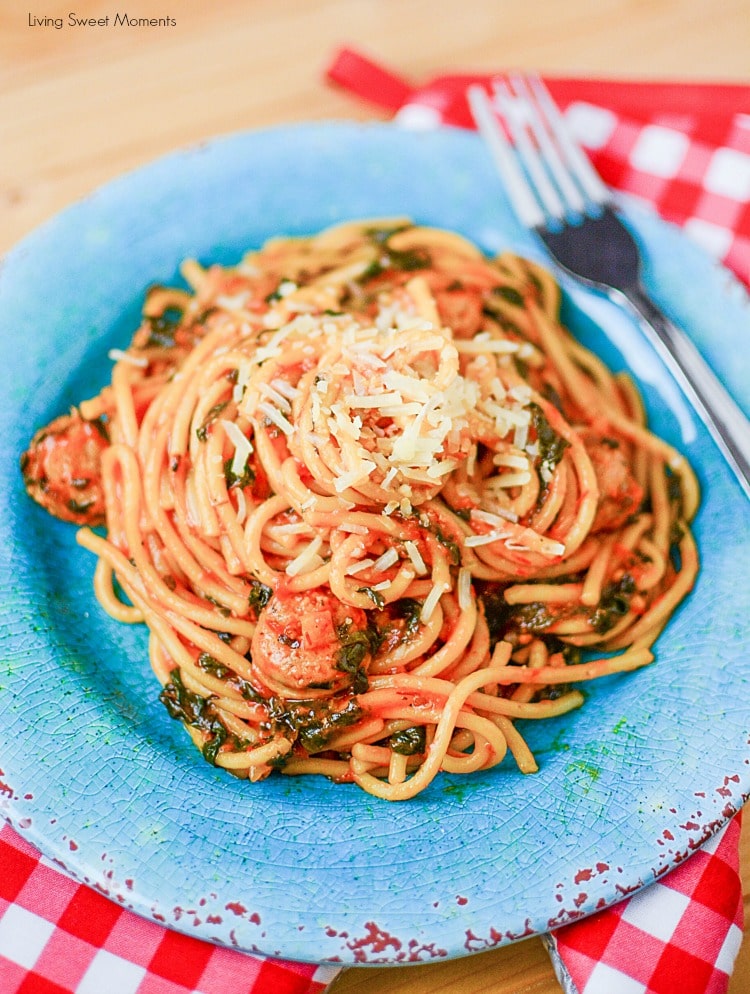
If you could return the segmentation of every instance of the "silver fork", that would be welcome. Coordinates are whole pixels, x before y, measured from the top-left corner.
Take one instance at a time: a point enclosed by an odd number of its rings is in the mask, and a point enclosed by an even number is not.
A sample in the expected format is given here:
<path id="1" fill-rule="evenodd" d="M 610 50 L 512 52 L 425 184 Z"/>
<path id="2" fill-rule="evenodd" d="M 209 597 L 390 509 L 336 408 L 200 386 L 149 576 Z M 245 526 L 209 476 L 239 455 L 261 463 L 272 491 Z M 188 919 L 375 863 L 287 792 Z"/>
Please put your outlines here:
<path id="1" fill-rule="evenodd" d="M 495 81 L 492 99 L 482 86 L 470 86 L 467 97 L 475 122 L 491 153 L 520 222 L 537 234 L 555 260 L 568 274 L 626 307 L 635 315 L 655 349 L 691 401 L 733 471 L 745 494 L 750 499 L 750 423 L 686 334 L 668 319 L 644 289 L 641 277 L 641 259 L 638 244 L 621 217 L 612 194 L 574 139 L 546 87 L 538 77 L 518 75 Z"/>

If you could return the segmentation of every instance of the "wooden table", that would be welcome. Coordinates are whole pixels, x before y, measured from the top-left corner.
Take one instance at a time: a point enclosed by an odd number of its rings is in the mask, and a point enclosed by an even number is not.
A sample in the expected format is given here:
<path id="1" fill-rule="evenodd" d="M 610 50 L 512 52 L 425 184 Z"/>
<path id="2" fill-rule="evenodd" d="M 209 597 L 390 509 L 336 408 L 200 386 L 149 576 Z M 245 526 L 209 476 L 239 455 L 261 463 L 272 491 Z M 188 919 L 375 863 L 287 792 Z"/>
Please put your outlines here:
<path id="1" fill-rule="evenodd" d="M 377 112 L 325 84 L 321 73 L 334 50 L 343 43 L 359 46 L 415 81 L 446 71 L 491 70 L 501 67 L 535 68 L 547 73 L 696 78 L 746 82 L 750 76 L 750 7 L 747 0 L 664 0 L 650 4 L 635 0 L 545 0 L 525 4 L 510 0 L 223 0 L 172 2 L 132 0 L 123 8 L 131 18 L 173 16 L 172 26 L 126 27 L 112 24 L 117 5 L 100 2 L 21 4 L 13 0 L 0 0 L 0 253 L 57 210 L 112 177 L 182 145 L 228 131 L 306 119 L 378 117 Z M 532 940 L 463 960 L 411 968 L 348 970 L 335 984 L 335 994 L 459 994 L 560 994 L 541 941 Z M 750 943 L 744 943 L 730 989 L 733 994 L 750 991 Z M 746 901 L 750 892 L 750 822 L 747 818 L 742 851 Z M 79 18 L 109 16 L 108 26 L 70 27 L 66 17 L 72 7 Z M 43 20 L 63 17 L 61 30 Z"/>

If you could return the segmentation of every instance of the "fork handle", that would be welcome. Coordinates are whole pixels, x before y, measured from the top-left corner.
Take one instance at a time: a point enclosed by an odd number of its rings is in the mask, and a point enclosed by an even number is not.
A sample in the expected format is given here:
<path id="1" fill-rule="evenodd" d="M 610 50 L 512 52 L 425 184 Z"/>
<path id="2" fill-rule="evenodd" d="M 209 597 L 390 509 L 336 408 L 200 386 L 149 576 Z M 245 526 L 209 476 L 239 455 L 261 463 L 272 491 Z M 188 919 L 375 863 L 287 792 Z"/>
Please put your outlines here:
<path id="1" fill-rule="evenodd" d="M 624 292 L 650 340 L 667 366 L 684 390 L 732 469 L 746 496 L 750 499 L 750 421 L 730 396 L 688 336 L 668 319 L 643 288 L 639 285 Z"/>

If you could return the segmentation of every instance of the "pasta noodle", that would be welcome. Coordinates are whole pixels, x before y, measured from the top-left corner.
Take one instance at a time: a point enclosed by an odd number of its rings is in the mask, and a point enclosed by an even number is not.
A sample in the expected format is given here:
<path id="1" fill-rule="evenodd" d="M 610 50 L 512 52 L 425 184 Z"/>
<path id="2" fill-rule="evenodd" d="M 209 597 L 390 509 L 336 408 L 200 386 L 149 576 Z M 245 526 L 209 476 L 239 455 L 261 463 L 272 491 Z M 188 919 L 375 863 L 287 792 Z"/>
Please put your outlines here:
<path id="1" fill-rule="evenodd" d="M 272 773 L 321 774 L 391 801 L 415 797 L 440 771 L 461 775 L 497 766 L 509 753 L 524 774 L 538 768 L 516 722 L 562 715 L 583 704 L 579 683 L 643 667 L 653 660 L 652 644 L 696 578 L 699 560 L 689 526 L 699 501 L 695 477 L 682 455 L 648 430 L 637 389 L 626 376 L 612 373 L 559 323 L 560 290 L 547 270 L 509 253 L 490 260 L 460 235 L 393 218 L 345 223 L 308 238 L 275 238 L 231 268 L 186 261 L 182 271 L 190 290 L 154 287 L 147 294 L 142 323 L 127 350 L 114 350 L 112 381 L 98 394 L 36 435 L 22 461 L 28 492 L 53 512 L 82 525 L 77 540 L 99 558 L 93 588 L 104 609 L 123 623 L 145 622 L 150 632 L 150 658 L 168 714 L 180 720 L 208 762 L 255 782 Z"/>

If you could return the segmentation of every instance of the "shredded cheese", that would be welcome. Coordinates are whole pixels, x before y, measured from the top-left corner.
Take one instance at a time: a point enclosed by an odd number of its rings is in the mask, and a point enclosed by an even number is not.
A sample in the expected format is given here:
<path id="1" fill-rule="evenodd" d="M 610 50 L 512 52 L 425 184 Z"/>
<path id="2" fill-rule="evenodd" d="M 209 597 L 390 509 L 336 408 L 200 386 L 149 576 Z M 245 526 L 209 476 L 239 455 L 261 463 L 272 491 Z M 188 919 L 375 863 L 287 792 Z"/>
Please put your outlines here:
<path id="1" fill-rule="evenodd" d="M 322 546 L 323 540 L 321 536 L 316 536 L 305 548 L 300 554 L 289 562 L 286 568 L 286 574 L 290 576 L 295 576 L 309 572 L 313 569 L 322 564 L 322 560 L 318 554 Z"/>
<path id="2" fill-rule="evenodd" d="M 386 407 L 390 405 L 402 405 L 403 399 L 399 393 L 394 392 L 387 394 L 382 394 L 378 396 L 365 396 L 349 395 L 345 398 L 348 405 L 355 408 L 379 408 Z"/>
<path id="3" fill-rule="evenodd" d="M 490 544 L 508 537 L 507 534 L 493 530 L 492 532 L 483 534 L 466 536 L 463 544 L 467 547 L 476 547 Z"/>
<path id="4" fill-rule="evenodd" d="M 287 381 L 281 378 L 276 378 L 271 381 L 270 385 L 280 394 L 287 398 L 289 400 L 294 400 L 299 394 L 299 390 Z"/>
<path id="5" fill-rule="evenodd" d="M 420 619 L 423 624 L 427 623 L 431 617 L 441 597 L 449 588 L 447 584 L 443 583 L 435 583 L 431 589 L 427 597 L 424 602 L 420 615 Z"/>
<path id="6" fill-rule="evenodd" d="M 373 566 L 373 570 L 376 572 L 381 572 L 396 564 L 399 560 L 399 555 L 395 548 L 391 547 L 376 560 Z"/>
<path id="7" fill-rule="evenodd" d="M 413 541 L 409 540 L 404 543 L 405 549 L 418 575 L 422 575 L 427 574 L 428 570 L 423 558 L 416 544 Z"/>
<path id="8" fill-rule="evenodd" d="M 518 522 L 518 515 L 509 509 L 499 508 L 495 511 L 491 512 L 481 509 L 472 510 L 471 517 L 495 526 L 501 526 L 505 523 L 503 519 L 513 522 Z"/>
<path id="9" fill-rule="evenodd" d="M 371 558 L 366 558 L 350 565 L 345 570 L 345 575 L 353 576 L 363 571 L 368 568 L 373 566 L 375 561 Z"/>
<path id="10" fill-rule="evenodd" d="M 284 396 L 272 386 L 266 383 L 261 382 L 258 388 L 260 393 L 271 401 L 285 414 L 290 414 L 292 409 L 288 399 Z"/>
<path id="11" fill-rule="evenodd" d="M 361 535 L 368 535 L 368 529 L 366 526 L 358 524 L 354 522 L 341 522 L 338 526 L 339 530 L 344 532 Z"/>
<path id="12" fill-rule="evenodd" d="M 237 378 L 233 388 L 232 397 L 235 403 L 239 404 L 243 397 L 250 378 L 252 366 L 246 362 L 240 364 L 237 369 Z"/>
<path id="13" fill-rule="evenodd" d="M 287 435 L 293 435 L 295 428 L 284 416 L 279 410 L 272 405 L 266 402 L 261 402 L 257 405 L 257 409 L 265 415 L 269 420 L 283 431 Z"/>
<path id="14" fill-rule="evenodd" d="M 253 446 L 249 440 L 240 429 L 236 423 L 227 419 L 222 419 L 220 423 L 229 442 L 233 445 L 235 449 L 230 468 L 232 473 L 237 477 L 241 477 L 243 474 L 253 450 Z"/>
<path id="15" fill-rule="evenodd" d="M 119 362 L 121 361 L 133 366 L 144 369 L 148 367 L 149 361 L 146 357 L 139 357 L 118 348 L 113 348 L 108 351 L 108 356 L 112 361 Z"/>

